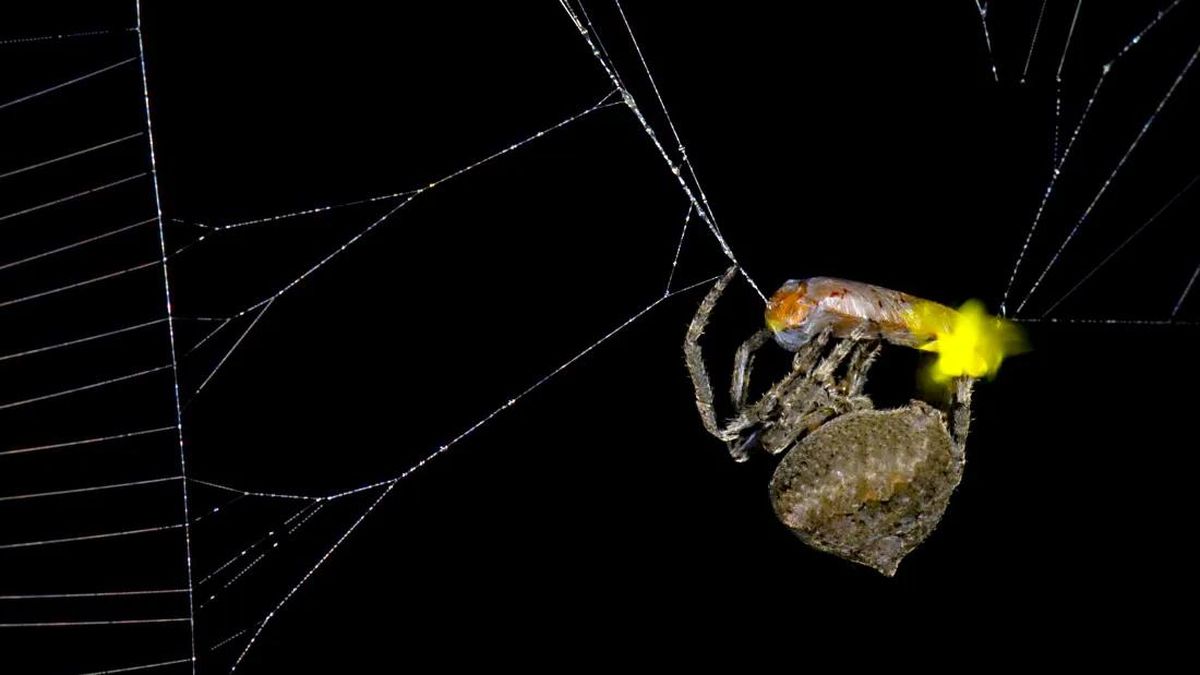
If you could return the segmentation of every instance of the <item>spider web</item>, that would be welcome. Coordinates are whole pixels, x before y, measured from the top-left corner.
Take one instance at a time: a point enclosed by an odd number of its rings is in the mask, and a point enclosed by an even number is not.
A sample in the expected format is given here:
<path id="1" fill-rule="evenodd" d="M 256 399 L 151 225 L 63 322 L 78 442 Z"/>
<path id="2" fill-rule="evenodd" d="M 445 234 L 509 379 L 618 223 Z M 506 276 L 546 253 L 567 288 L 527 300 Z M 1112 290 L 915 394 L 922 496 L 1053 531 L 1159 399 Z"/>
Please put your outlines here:
<path id="1" fill-rule="evenodd" d="M 40 68 L 9 86 L 0 106 L 6 129 L 38 129 L 47 109 L 60 104 L 100 110 L 86 125 L 23 140 L 0 168 L 0 181 L 25 181 L 5 194 L 0 224 L 14 231 L 0 267 L 10 291 L 0 303 L 13 327 L 4 337 L 6 440 L 0 460 L 10 462 L 0 506 L 9 508 L 1 551 L 20 583 L 0 590 L 4 636 L 34 634 L 25 645 L 45 669 L 72 672 L 239 669 L 275 619 L 402 482 L 497 420 L 638 323 L 712 279 L 721 259 L 738 264 L 636 35 L 636 18 L 615 2 L 594 25 L 587 6 L 563 1 L 563 31 L 593 58 L 574 78 L 595 94 L 545 123 L 527 124 L 504 145 L 484 144 L 471 158 L 400 186 L 277 213 L 224 220 L 176 215 L 161 206 L 153 134 L 160 120 L 153 96 L 159 76 L 146 58 L 139 6 L 134 26 L 19 36 L 0 41 L 3 48 L 40 48 Z M 309 289 L 412 211 L 454 208 L 436 197 L 452 189 L 469 196 L 468 180 L 505 180 L 490 170 L 567 134 L 577 142 L 593 121 L 622 114 L 637 124 L 616 127 L 638 141 L 627 163 L 653 166 L 637 177 L 659 175 L 654 189 L 676 195 L 675 227 L 653 256 L 659 279 L 637 302 L 623 296 L 569 324 L 575 341 L 560 359 L 523 387 L 501 367 L 476 395 L 494 401 L 458 433 L 430 444 L 398 471 L 367 465 L 368 478 L 345 480 L 335 490 L 255 490 L 261 477 L 227 481 L 221 471 L 200 473 L 187 463 L 214 438 L 206 438 L 204 403 L 245 350 L 295 334 L 290 327 L 271 331 L 284 306 L 320 303 Z M 1031 322 L 1190 325 L 1186 309 L 1200 266 L 1182 273 L 1187 282 L 1150 294 L 1167 300 L 1158 315 L 1054 317 L 1059 306 L 1077 297 L 1142 234 L 1192 203 L 1195 176 L 1161 188 L 1136 227 L 1083 252 L 1087 267 L 1073 271 L 1045 305 L 1027 305 L 1077 249 L 1081 238 L 1164 118 L 1175 114 L 1200 47 L 1185 45 L 1167 80 L 1139 98 L 1152 102 L 1093 181 L 1062 207 L 1070 217 L 1046 211 L 1096 121 L 1094 107 L 1142 46 L 1172 26 L 1176 0 L 1127 33 L 1072 117 L 1063 111 L 1071 42 L 1083 36 L 1088 10 L 1076 6 L 1070 18 L 1037 11 L 1023 61 L 1003 58 L 986 4 L 976 3 L 993 79 L 1003 81 L 1005 63 L 1023 63 L 1023 78 L 1037 70 L 1038 35 L 1047 47 L 1055 19 L 1070 26 L 1057 54 L 1050 177 L 1002 293 L 1014 318 Z M 61 643 L 64 630 L 85 647 L 86 662 L 51 663 L 42 639 Z M 221 287 L 211 250 L 249 269 L 236 284 Z M 717 254 L 679 269 L 698 231 L 707 233 Z M 279 266 L 257 265 L 264 252 L 278 253 L 282 240 L 292 252 Z M 291 229 L 294 223 L 335 216 L 327 229 Z M 193 550 L 193 529 L 223 528 L 205 533 L 206 548 Z M 37 417 L 12 417 L 33 406 L 56 406 Z M 87 565 L 73 564 L 78 547 L 92 547 Z M 1051 221 L 1063 228 L 1054 239 L 1043 227 Z M 743 276 L 760 298 L 763 293 L 743 267 Z M 256 184 L 250 195 L 259 200 L 268 188 Z M 136 565 L 125 553 L 136 539 Z M 37 511 L 54 502 L 50 519 Z M 609 233 L 621 243 L 634 233 Z M 563 327 L 557 342 L 572 342 Z M 77 633 L 106 630 L 100 638 Z"/>

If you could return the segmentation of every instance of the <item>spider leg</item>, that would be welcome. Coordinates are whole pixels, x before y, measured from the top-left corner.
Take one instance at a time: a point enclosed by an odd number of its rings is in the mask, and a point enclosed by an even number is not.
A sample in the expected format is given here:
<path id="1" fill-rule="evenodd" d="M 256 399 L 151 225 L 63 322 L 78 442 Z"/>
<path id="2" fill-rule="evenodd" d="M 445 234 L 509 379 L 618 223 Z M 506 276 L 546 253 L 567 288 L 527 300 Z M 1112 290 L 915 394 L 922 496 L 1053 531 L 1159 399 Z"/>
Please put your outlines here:
<path id="1" fill-rule="evenodd" d="M 770 340 L 773 334 L 769 329 L 764 328 L 755 333 L 740 346 L 735 355 L 735 362 L 731 384 L 731 397 L 736 409 L 740 411 L 745 407 L 754 358 L 754 353 Z"/>
<path id="2" fill-rule="evenodd" d="M 971 419 L 971 400 L 973 387 L 975 380 L 969 377 L 960 377 L 955 379 L 953 393 L 950 406 L 950 417 L 951 433 L 957 447 L 960 452 L 964 451 Z"/>
<path id="3" fill-rule="evenodd" d="M 856 347 L 861 344 L 860 339 L 866 332 L 862 329 L 856 329 L 850 336 L 839 341 L 826 357 L 820 361 L 813 370 L 813 378 L 824 385 L 832 387 L 836 384 L 833 377 L 834 372 Z"/>
<path id="4" fill-rule="evenodd" d="M 792 371 L 807 372 L 813 368 L 831 337 L 833 328 L 826 328 L 814 338 L 797 350 L 793 359 Z"/>
<path id="5" fill-rule="evenodd" d="M 749 437 L 728 444 L 730 452 L 736 461 L 745 461 L 750 447 L 758 445 L 772 454 L 777 454 L 780 448 L 775 441 L 782 425 L 786 427 L 786 421 L 773 420 L 777 415 L 786 418 L 788 411 L 796 407 L 795 399 L 798 397 L 809 398 L 813 385 L 802 381 L 807 379 L 807 372 L 802 370 L 793 370 L 775 383 L 754 403 L 739 410 L 738 417 L 728 423 L 726 429 L 731 430 L 736 429 L 740 432 L 755 426 L 760 425 Z"/>
<path id="6" fill-rule="evenodd" d="M 763 433 L 761 446 L 771 454 L 779 454 L 791 447 L 797 439 L 816 429 L 822 422 L 838 413 L 825 390 L 817 385 L 807 384 L 792 392 L 782 403 L 783 410 L 777 423 Z"/>
<path id="7" fill-rule="evenodd" d="M 765 433 L 762 446 L 774 455 L 789 449 L 797 439 L 813 431 L 830 419 L 856 410 L 871 409 L 873 405 L 870 399 L 861 393 L 849 394 L 841 393 L 854 385 L 848 382 L 840 382 L 831 387 L 818 382 L 814 379 L 809 386 L 794 389 L 782 404 L 785 411 L 783 420 Z M 864 344 L 859 347 L 852 358 L 873 359 L 878 349 L 877 344 L 873 347 Z M 869 356 L 858 357 L 860 352 Z"/>
<path id="8" fill-rule="evenodd" d="M 794 397 L 796 390 L 796 380 L 808 377 L 812 364 L 816 362 L 831 336 L 832 330 L 827 328 L 797 351 L 793 359 L 793 368 L 787 375 L 777 382 L 752 405 L 740 411 L 743 417 L 761 419 L 778 407 L 781 399 Z"/>
<path id="9" fill-rule="evenodd" d="M 867 372 L 879 354 L 882 346 L 881 342 L 875 341 L 871 342 L 859 342 L 850 358 L 845 379 L 845 395 L 849 397 L 856 397 L 861 395 L 866 382 Z"/>
<path id="10" fill-rule="evenodd" d="M 735 400 L 740 400 L 737 417 L 726 428 L 744 430 L 773 417 L 781 407 L 785 409 L 783 415 L 787 416 L 789 410 L 798 407 L 797 399 L 810 400 L 813 395 L 811 385 L 799 384 L 798 380 L 809 379 L 811 366 L 816 363 L 831 337 L 833 331 L 828 327 L 799 349 L 794 356 L 792 371 L 775 383 L 752 404 L 745 407 L 746 386 L 748 382 L 748 372 L 739 392 L 737 387 L 738 371 L 742 369 L 741 362 L 743 351 L 748 359 L 758 340 L 766 341 L 766 337 L 752 336 L 742 346 L 735 361 L 735 373 L 733 393 Z M 779 445 L 779 433 L 787 433 L 786 424 L 771 423 L 737 444 L 731 442 L 728 449 L 737 461 L 744 461 L 750 446 L 757 444 L 772 454 L 776 454 L 786 446 Z"/>
<path id="11" fill-rule="evenodd" d="M 726 442 L 738 439 L 740 432 L 750 425 L 746 422 L 735 428 L 733 424 L 723 430 L 718 424 L 714 404 L 714 396 L 709 376 L 704 362 L 699 340 L 706 328 L 709 317 L 721 295 L 737 271 L 738 266 L 732 266 L 725 273 L 712 287 L 701 303 L 689 326 L 684 343 L 685 362 L 694 388 L 696 404 L 704 427 L 712 435 Z"/>
<path id="12" fill-rule="evenodd" d="M 770 450 L 771 454 L 779 454 L 790 448 L 797 439 L 815 430 L 827 420 L 844 412 L 837 409 L 830 404 L 825 404 L 798 417 L 780 428 L 781 434 L 771 438 L 772 445 Z"/>
<path id="13" fill-rule="evenodd" d="M 797 352 L 793 363 L 794 371 L 757 404 L 765 408 L 758 413 L 763 417 L 770 417 L 776 408 L 781 408 L 780 420 L 762 433 L 761 444 L 769 453 L 777 454 L 786 450 L 800 437 L 812 431 L 831 418 L 856 410 L 872 408 L 871 400 L 862 393 L 867 371 L 880 350 L 880 343 L 861 341 L 865 331 L 856 331 L 847 338 L 840 340 L 825 358 L 820 358 L 832 334 L 827 330 Z M 842 378 L 835 377 L 836 370 L 849 359 L 846 375 Z M 807 381 L 796 382 L 800 377 Z"/>

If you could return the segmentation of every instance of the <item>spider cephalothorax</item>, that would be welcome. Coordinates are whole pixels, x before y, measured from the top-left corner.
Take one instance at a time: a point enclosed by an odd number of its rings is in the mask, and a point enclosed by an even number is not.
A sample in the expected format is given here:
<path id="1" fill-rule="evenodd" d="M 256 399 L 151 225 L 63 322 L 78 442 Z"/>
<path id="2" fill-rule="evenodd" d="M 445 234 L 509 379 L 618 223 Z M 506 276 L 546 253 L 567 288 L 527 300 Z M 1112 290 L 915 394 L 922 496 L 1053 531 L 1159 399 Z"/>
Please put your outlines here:
<path id="1" fill-rule="evenodd" d="M 749 337 L 736 352 L 731 389 L 735 415 L 723 426 L 718 423 L 711 384 L 698 342 L 718 299 L 736 271 L 733 267 L 721 278 L 703 300 L 689 328 L 683 349 L 705 430 L 726 443 L 735 461 L 745 461 L 756 446 L 771 454 L 786 453 L 775 472 L 769 490 L 777 516 L 810 546 L 871 567 L 892 576 L 902 558 L 928 536 L 940 519 L 962 475 L 973 378 L 963 373 L 951 379 L 951 401 L 948 414 L 918 400 L 895 410 L 877 411 L 863 391 L 868 371 L 884 341 L 916 347 L 932 342 L 941 331 L 926 329 L 930 321 L 908 316 L 917 298 L 862 284 L 827 279 L 811 280 L 834 285 L 824 298 L 814 298 L 805 282 L 788 282 L 768 307 L 768 326 Z M 793 352 L 792 370 L 752 403 L 747 398 L 754 353 L 772 339 Z M 938 305 L 928 314 L 940 326 L 953 320 L 953 310 Z"/>

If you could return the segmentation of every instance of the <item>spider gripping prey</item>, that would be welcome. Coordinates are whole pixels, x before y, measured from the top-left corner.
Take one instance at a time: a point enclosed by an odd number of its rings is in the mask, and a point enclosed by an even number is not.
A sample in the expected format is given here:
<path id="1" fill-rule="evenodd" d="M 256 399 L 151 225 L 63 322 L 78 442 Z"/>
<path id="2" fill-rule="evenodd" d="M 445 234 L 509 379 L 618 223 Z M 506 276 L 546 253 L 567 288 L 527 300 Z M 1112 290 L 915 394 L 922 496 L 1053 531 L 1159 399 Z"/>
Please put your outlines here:
<path id="1" fill-rule="evenodd" d="M 980 304 L 972 302 L 957 310 L 906 294 L 863 283 L 822 277 L 788 282 L 769 300 L 765 327 L 751 335 L 736 352 L 730 389 L 735 415 L 722 426 L 718 421 L 713 392 L 699 343 L 714 307 L 737 270 L 731 267 L 704 298 L 689 327 L 684 345 L 685 361 L 695 390 L 696 402 L 705 430 L 726 443 L 734 460 L 745 461 L 756 448 L 773 455 L 784 454 L 769 485 L 772 504 L 780 520 L 809 545 L 892 576 L 903 558 L 934 530 L 963 474 L 973 384 L 978 377 L 994 374 L 1004 356 L 1023 350 L 1022 339 L 1013 324 L 984 314 Z M 949 387 L 949 405 L 944 411 L 918 400 L 893 410 L 876 410 L 864 390 L 868 372 L 884 342 L 934 352 L 938 355 L 930 376 Z M 772 340 L 794 354 L 790 371 L 752 403 L 748 393 L 754 354 Z"/>

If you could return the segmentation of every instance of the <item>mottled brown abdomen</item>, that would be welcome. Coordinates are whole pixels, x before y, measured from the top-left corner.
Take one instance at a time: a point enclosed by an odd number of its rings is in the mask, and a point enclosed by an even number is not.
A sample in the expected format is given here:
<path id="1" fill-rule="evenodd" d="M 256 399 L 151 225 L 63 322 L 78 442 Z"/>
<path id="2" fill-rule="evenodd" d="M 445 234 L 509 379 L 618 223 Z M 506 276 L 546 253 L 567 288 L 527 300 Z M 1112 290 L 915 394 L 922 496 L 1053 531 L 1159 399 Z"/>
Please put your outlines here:
<path id="1" fill-rule="evenodd" d="M 868 410 L 850 413 L 827 423 L 798 443 L 786 454 L 774 474 L 770 486 L 771 499 L 778 517 L 810 546 L 871 567 L 885 575 L 893 576 L 901 560 L 933 531 L 947 507 L 950 496 L 961 480 L 965 459 L 964 450 L 953 442 L 941 412 L 916 400 L 906 407 L 884 411 Z"/>

